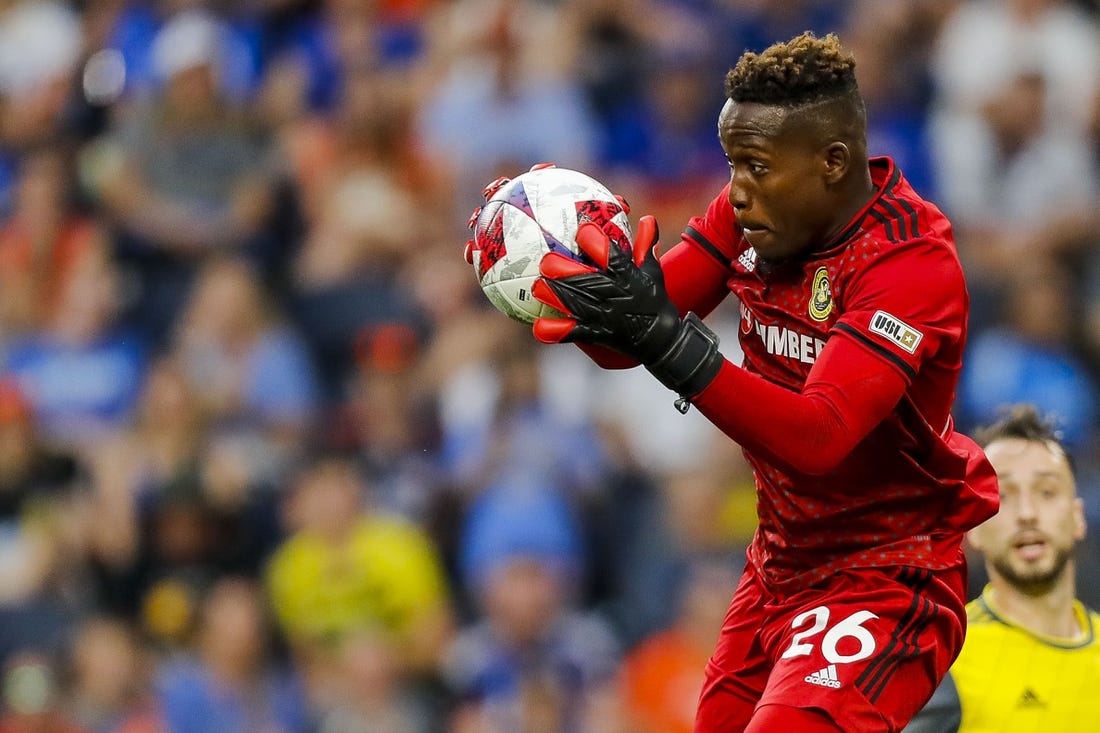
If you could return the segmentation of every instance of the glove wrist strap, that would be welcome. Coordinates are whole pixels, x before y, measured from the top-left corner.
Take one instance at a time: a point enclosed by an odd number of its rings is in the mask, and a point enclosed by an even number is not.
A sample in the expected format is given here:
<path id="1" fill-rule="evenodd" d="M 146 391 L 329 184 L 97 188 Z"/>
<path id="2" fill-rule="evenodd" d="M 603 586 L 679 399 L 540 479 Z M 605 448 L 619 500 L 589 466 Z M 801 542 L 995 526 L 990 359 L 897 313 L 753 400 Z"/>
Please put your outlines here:
<path id="1" fill-rule="evenodd" d="M 663 354 L 645 365 L 648 371 L 667 387 L 683 397 L 676 405 L 684 413 L 687 409 L 687 401 L 705 389 L 718 374 L 724 359 L 718 350 L 719 340 L 716 334 L 707 327 L 695 313 L 689 312 L 684 318 L 673 342 Z"/>

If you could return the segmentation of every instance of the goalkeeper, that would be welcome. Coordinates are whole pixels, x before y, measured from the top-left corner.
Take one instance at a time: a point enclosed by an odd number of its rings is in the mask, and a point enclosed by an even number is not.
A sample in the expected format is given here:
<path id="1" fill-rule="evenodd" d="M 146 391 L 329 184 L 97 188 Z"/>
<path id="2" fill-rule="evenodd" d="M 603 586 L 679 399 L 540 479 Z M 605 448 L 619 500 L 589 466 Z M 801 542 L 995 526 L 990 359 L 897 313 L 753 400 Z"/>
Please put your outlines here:
<path id="1" fill-rule="evenodd" d="M 552 253 L 543 258 L 535 295 L 567 316 L 537 320 L 533 334 L 544 343 L 575 342 L 606 368 L 641 365 L 679 396 L 678 407 L 694 406 L 741 447 L 754 469 L 760 522 L 707 671 L 696 718 L 696 731 L 899 731 L 931 695 L 963 645 L 967 567 L 961 546 L 963 533 L 997 512 L 997 478 L 978 445 L 953 429 L 951 408 L 967 333 L 968 295 L 949 223 L 936 206 L 917 195 L 890 158 L 867 158 L 865 109 L 854 76 L 854 61 L 832 34 L 820 39 L 808 32 L 757 54 L 745 53 L 725 78 L 728 99 L 718 117 L 718 137 L 729 163 L 730 182 L 658 260 L 658 226 L 651 216 L 640 219 L 633 254 L 617 249 L 596 225 L 582 225 L 576 240 L 598 265 L 592 268 Z M 731 293 L 740 301 L 742 364 L 728 362 L 702 319 Z"/>

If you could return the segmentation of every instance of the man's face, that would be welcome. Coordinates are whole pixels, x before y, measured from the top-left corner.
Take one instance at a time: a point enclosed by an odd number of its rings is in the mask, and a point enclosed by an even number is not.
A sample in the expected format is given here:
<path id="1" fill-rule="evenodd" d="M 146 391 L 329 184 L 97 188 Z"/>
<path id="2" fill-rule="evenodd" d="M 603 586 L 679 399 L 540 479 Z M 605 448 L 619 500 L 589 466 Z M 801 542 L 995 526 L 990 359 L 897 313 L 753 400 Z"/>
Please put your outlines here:
<path id="1" fill-rule="evenodd" d="M 825 143 L 805 122 L 792 119 L 797 113 L 779 106 L 728 101 L 723 108 L 718 120 L 719 138 L 730 166 L 731 182 L 729 198 L 747 239 L 762 259 L 779 261 L 793 256 L 818 243 L 829 234 L 836 212 L 827 191 L 828 168 Z"/>
<path id="2" fill-rule="evenodd" d="M 969 533 L 971 543 L 983 553 L 991 573 L 999 575 L 1011 585 L 1026 593 L 1035 594 L 1046 592 L 1062 577 L 1072 556 L 1076 542 L 1085 536 L 1085 522 L 1081 500 L 1076 495 L 1074 479 L 1064 453 L 1056 447 L 1044 443 L 1016 438 L 994 440 L 985 450 L 998 475 L 1001 497 L 999 513 Z"/>

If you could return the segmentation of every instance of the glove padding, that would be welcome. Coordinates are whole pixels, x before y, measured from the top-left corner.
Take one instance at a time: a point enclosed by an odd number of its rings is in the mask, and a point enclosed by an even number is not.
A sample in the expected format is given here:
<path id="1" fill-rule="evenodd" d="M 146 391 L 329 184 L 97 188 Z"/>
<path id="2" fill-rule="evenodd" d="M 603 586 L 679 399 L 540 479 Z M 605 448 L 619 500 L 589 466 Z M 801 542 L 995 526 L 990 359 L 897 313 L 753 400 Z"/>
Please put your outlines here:
<path id="1" fill-rule="evenodd" d="M 660 231 L 652 215 L 640 219 L 632 253 L 613 245 L 609 237 L 596 224 L 584 223 L 578 229 L 576 240 L 581 249 L 597 266 L 590 266 L 556 253 L 546 254 L 540 263 L 541 278 L 533 285 L 532 294 L 542 302 L 564 313 L 566 317 L 537 319 L 533 328 L 534 337 L 545 343 L 573 342 L 606 346 L 639 361 L 664 384 L 686 398 L 691 398 L 707 386 L 720 369 L 723 359 L 717 349 L 718 339 L 692 312 L 682 319 L 666 292 L 663 273 L 655 253 Z"/>

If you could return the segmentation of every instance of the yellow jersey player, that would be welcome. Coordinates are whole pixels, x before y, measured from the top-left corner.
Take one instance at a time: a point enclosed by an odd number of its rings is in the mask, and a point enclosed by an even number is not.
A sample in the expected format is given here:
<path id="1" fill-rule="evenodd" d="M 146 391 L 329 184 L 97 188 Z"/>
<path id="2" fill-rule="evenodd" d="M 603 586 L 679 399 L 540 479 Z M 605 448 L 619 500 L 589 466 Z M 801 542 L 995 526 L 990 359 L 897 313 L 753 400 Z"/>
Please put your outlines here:
<path id="1" fill-rule="evenodd" d="M 1052 427 L 1029 405 L 1015 406 L 1003 420 L 979 432 L 978 437 L 999 477 L 1001 500 L 999 513 L 969 533 L 971 544 L 983 554 L 990 581 L 980 596 L 967 605 L 968 625 L 963 650 L 931 701 L 905 729 L 906 733 L 955 733 L 1038 731 L 1045 733 L 1096 730 L 1100 715 L 1100 645 L 1096 638 L 1100 615 L 1086 608 L 1075 596 L 1075 545 L 1085 537 L 1086 525 L 1082 502 L 1078 496 L 1071 462 Z"/>

